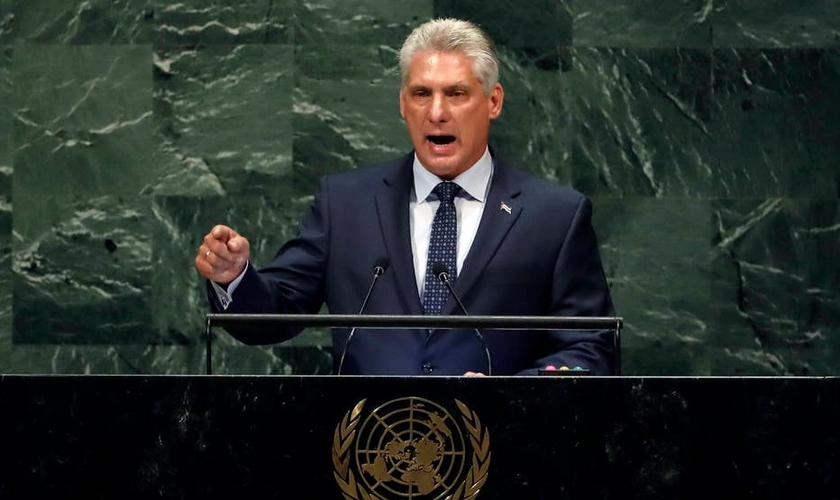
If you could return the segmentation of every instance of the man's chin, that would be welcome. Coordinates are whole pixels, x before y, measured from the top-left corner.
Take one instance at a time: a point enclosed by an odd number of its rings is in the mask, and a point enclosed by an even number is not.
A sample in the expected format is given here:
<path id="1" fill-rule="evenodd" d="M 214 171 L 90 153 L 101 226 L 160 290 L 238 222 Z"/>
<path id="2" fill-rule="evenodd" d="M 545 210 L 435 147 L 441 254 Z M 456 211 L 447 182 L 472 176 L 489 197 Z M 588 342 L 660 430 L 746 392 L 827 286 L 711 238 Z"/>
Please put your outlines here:
<path id="1" fill-rule="evenodd" d="M 432 158 L 425 161 L 421 157 L 421 162 L 428 171 L 441 178 L 450 180 L 460 174 L 464 169 L 459 167 L 458 163 L 452 158 L 448 158 L 444 159 L 440 158 Z"/>

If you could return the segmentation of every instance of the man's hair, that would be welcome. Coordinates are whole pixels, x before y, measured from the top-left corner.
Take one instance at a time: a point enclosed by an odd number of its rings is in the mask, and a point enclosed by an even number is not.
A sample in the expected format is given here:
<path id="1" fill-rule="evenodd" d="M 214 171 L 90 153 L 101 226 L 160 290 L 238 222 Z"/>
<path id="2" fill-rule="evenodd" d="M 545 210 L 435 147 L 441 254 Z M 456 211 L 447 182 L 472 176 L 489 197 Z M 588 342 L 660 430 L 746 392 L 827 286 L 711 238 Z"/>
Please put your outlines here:
<path id="1" fill-rule="evenodd" d="M 473 60 L 473 73 L 482 84 L 485 95 L 489 95 L 498 81 L 499 75 L 499 65 L 494 49 L 494 44 L 484 31 L 476 25 L 468 21 L 449 18 L 430 20 L 414 29 L 404 42 L 399 55 L 399 63 L 403 85 L 406 83 L 411 63 L 415 55 L 424 51 L 450 51 L 462 53 Z"/>

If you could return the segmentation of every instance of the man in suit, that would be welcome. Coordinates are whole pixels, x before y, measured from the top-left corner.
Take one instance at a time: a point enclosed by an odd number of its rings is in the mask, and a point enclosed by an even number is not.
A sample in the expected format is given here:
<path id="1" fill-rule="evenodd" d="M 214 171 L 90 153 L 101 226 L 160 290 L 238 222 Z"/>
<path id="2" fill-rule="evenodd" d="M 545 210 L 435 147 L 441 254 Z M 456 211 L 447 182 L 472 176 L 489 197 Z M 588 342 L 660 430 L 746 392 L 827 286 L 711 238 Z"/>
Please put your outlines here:
<path id="1" fill-rule="evenodd" d="M 447 276 L 467 311 L 473 315 L 613 316 L 613 309 L 591 222 L 591 202 L 579 192 L 535 178 L 510 166 L 488 147 L 489 123 L 501 113 L 505 93 L 498 79 L 498 63 L 489 38 L 473 23 L 451 19 L 433 20 L 413 30 L 400 51 L 400 108 L 415 150 L 407 156 L 373 167 L 326 176 L 296 237 L 284 244 L 269 264 L 258 270 L 249 261 L 249 241 L 228 226 L 215 226 L 205 237 L 194 262 L 207 281 L 212 309 L 234 313 L 317 313 L 325 302 L 332 314 L 358 314 L 377 267 L 384 269 L 365 306 L 365 314 L 464 314 L 440 277 Z M 615 354 L 611 332 L 571 331 L 413 330 L 357 329 L 348 344 L 348 329 L 333 330 L 334 367 L 342 373 L 365 374 L 499 375 L 534 374 L 542 367 L 583 368 L 594 374 L 611 374 Z M 230 332 L 245 344 L 277 343 L 298 334 L 297 330 L 236 329 Z"/>

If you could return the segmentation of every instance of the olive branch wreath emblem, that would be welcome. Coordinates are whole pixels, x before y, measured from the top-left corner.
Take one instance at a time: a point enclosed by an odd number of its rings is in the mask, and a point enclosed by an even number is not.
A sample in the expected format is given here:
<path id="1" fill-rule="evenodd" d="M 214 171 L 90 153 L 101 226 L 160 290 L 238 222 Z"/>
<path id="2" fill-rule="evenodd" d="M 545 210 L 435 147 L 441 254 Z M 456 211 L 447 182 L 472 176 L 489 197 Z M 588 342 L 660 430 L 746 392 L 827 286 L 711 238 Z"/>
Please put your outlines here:
<path id="1" fill-rule="evenodd" d="M 385 500 L 366 490 L 357 480 L 350 466 L 350 448 L 356 437 L 356 431 L 366 399 L 362 399 L 349 411 L 344 416 L 335 429 L 332 456 L 334 467 L 334 476 L 346 500 Z M 454 399 L 461 413 L 464 425 L 468 432 L 471 445 L 473 449 L 472 463 L 463 482 L 443 500 L 474 500 L 487 479 L 491 455 L 489 448 L 489 431 L 483 427 L 476 413 L 459 400 Z"/>

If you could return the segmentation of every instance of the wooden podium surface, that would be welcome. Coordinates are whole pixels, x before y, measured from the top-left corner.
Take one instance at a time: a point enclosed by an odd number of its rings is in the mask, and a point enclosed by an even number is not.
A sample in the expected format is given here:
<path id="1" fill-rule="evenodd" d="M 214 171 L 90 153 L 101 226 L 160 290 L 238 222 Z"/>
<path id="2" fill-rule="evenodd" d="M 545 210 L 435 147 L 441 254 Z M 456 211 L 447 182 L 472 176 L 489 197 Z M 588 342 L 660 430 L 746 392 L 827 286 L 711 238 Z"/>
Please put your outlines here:
<path id="1" fill-rule="evenodd" d="M 0 498 L 335 499 L 461 499 L 706 498 L 726 495 L 735 498 L 837 498 L 840 494 L 840 383 L 838 378 L 509 377 L 505 378 L 274 376 L 7 376 L 0 377 L 0 421 L 4 434 L 0 448 Z"/>

